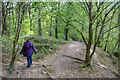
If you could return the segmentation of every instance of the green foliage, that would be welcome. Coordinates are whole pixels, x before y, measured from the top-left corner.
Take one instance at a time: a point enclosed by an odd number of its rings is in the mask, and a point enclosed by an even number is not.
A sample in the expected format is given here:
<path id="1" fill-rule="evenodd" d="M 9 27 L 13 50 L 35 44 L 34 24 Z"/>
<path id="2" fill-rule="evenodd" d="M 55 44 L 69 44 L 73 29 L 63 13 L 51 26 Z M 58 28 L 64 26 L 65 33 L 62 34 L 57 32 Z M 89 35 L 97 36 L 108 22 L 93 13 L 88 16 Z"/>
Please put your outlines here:
<path id="1" fill-rule="evenodd" d="M 4 36 L 2 38 L 2 52 L 5 53 L 11 53 L 12 48 L 13 44 L 13 36 L 10 37 Z"/>
<path id="2" fill-rule="evenodd" d="M 43 59 L 44 56 L 50 54 L 50 53 L 54 53 L 59 47 L 60 49 L 60 45 L 63 44 L 64 44 L 69 42 L 62 40 L 64 39 L 56 39 L 51 37 L 47 37 L 43 36 L 45 37 L 36 35 L 32 35 L 29 37 L 31 41 L 34 45 L 38 53 L 37 52 L 37 56 L 34 56 L 35 59 Z"/>
<path id="3" fill-rule="evenodd" d="M 59 45 L 67 43 L 67 42 L 62 39 L 65 39 L 65 29 L 67 28 L 69 29 L 68 34 L 69 37 L 67 38 L 70 40 L 83 41 L 82 37 L 77 31 L 77 29 L 81 31 L 84 36 L 84 37 L 88 43 L 89 37 L 89 14 L 84 9 L 88 8 L 87 7 L 87 5 L 82 3 L 72 2 L 29 2 L 31 3 L 27 3 L 25 13 L 22 21 L 20 33 L 19 40 L 17 44 L 20 44 L 20 48 L 19 51 L 21 49 L 23 45 L 26 40 L 24 38 L 27 36 L 29 36 L 32 42 L 35 46 L 37 50 L 38 53 L 37 56 L 33 56 L 36 58 L 42 56 L 42 58 L 46 55 L 50 53 L 54 53 L 59 47 Z M 7 12 L 6 10 L 8 10 L 8 13 L 6 17 L 7 30 L 5 30 L 5 31 L 2 38 L 2 48 L 4 53 L 12 53 L 13 40 L 15 36 L 16 30 L 18 26 L 18 6 L 16 2 L 10 2 L 12 3 L 7 6 L 7 2 L 5 5 L 9 9 L 6 9 L 5 7 L 5 13 Z M 117 27 L 116 29 L 114 29 L 109 32 L 108 33 L 110 33 L 109 37 L 107 39 L 107 33 L 105 35 L 104 33 L 103 38 L 100 39 L 100 46 L 103 50 L 105 47 L 106 41 L 108 41 L 107 46 L 107 52 L 108 50 L 110 54 L 115 46 L 115 45 L 118 40 L 118 34 L 119 32 Z M 112 19 L 110 20 L 110 16 L 111 17 L 114 11 L 113 9 L 108 16 L 107 16 L 105 22 L 104 27 L 105 28 L 101 31 L 104 32 L 115 26 L 117 26 L 116 25 L 118 21 L 118 14 L 116 14 L 120 11 L 116 9 L 116 11 Z M 100 16 L 97 18 L 93 24 L 92 28 L 93 30 L 93 35 L 92 44 L 95 43 L 95 30 L 97 19 L 100 23 L 98 27 L 97 36 L 98 37 L 101 27 L 104 16 L 110 9 L 114 4 L 112 4 L 102 12 Z M 93 5 L 91 14 L 96 16 L 97 15 L 97 6 L 100 5 L 100 3 L 95 3 L 93 1 L 92 5 L 92 7 Z M 41 26 L 42 32 L 42 36 L 39 36 L 38 29 L 39 31 L 38 20 L 40 19 Z M 55 39 L 55 34 L 56 20 L 58 20 L 57 26 L 58 32 L 58 39 Z M 110 3 L 105 2 L 100 8 L 100 10 L 98 13 L 99 13 Z M 50 25 L 51 27 L 52 36 L 50 37 L 47 36 L 50 34 Z M 118 48 L 115 48 L 115 51 L 118 51 Z M 13 3 L 13 7 L 12 9 L 11 7 Z M 23 10 L 23 7 L 21 7 L 21 10 Z M 39 7 L 41 11 L 39 13 Z M 108 19 L 109 21 L 108 22 L 106 22 Z M 110 22 L 112 20 L 112 21 L 111 25 Z M 52 16 L 52 20 L 51 22 L 51 18 Z M 99 5 L 96 6 L 96 4 L 97 4 Z M 103 54 L 100 55 L 104 56 Z M 11 9 L 9 10 L 10 7 Z M 13 12 L 12 11 L 13 8 Z"/>

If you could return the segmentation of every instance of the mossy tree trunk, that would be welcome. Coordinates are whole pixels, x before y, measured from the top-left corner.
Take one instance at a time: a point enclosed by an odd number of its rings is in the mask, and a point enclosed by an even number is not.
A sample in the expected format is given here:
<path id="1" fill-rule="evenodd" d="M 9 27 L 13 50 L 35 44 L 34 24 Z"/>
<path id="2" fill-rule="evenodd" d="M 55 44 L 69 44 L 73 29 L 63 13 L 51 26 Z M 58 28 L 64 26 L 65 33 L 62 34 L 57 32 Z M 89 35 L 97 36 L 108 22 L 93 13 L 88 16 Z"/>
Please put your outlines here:
<path id="1" fill-rule="evenodd" d="M 91 61 L 90 54 L 90 50 L 92 42 L 93 31 L 92 30 L 92 13 L 91 15 L 92 7 L 92 2 L 89 2 L 89 38 L 87 47 L 86 51 L 86 55 L 85 60 L 86 65 L 90 65 Z"/>
<path id="2" fill-rule="evenodd" d="M 88 7 L 89 21 L 89 35 L 88 44 L 85 39 L 84 41 L 86 45 L 86 53 L 85 62 L 86 66 L 92 65 L 91 64 L 91 60 L 95 52 L 97 44 L 98 44 L 102 36 L 104 35 L 103 30 L 105 26 L 105 24 L 104 26 L 107 17 L 110 12 L 115 8 L 118 3 L 114 4 L 106 14 L 105 14 L 103 19 L 98 22 L 102 22 L 100 23 L 103 25 L 101 25 L 98 35 L 96 34 L 95 37 L 95 41 L 94 45 L 93 50 L 94 51 L 90 52 L 92 42 L 94 41 L 92 41 L 93 37 L 93 31 L 92 27 L 94 22 L 99 19 L 98 18 L 98 15 L 99 16 L 102 14 L 98 14 L 99 12 L 99 6 L 97 10 L 97 14 L 97 15 L 94 15 L 91 13 L 93 12 L 92 9 L 93 7 L 92 2 L 88 2 L 90 3 L 86 2 L 87 7 Z M 96 32 L 97 33 L 98 31 L 98 27 L 95 28 Z M 111 30 L 110 28 L 107 32 L 110 30 Z M 106 9 L 108 7 L 107 5 Z M 104 11 L 104 9 L 101 10 Z M 114 11 L 113 14 L 114 16 Z M 97 16 L 97 18 L 95 17 L 96 16 Z M 96 24 L 98 25 L 99 23 Z M 116 27 L 112 28 L 113 29 Z"/>
<path id="3" fill-rule="evenodd" d="M 9 67 L 12 69 L 14 69 L 14 64 L 16 57 L 17 53 L 16 46 L 18 42 L 19 38 L 20 31 L 23 17 L 25 9 L 24 10 L 25 4 L 23 7 L 22 16 L 20 16 L 21 14 L 21 8 L 23 4 L 24 3 L 20 2 L 18 4 L 18 12 L 19 10 L 18 17 L 18 25 L 15 36 L 13 43 L 13 48 L 12 57 Z"/>
<path id="4" fill-rule="evenodd" d="M 118 38 L 118 52 L 120 55 L 120 0 L 119 1 L 119 7 L 118 20 L 118 27 L 119 25 L 118 30 L 119 33 Z M 118 69 L 119 75 L 120 73 L 120 57 L 119 60 Z"/>

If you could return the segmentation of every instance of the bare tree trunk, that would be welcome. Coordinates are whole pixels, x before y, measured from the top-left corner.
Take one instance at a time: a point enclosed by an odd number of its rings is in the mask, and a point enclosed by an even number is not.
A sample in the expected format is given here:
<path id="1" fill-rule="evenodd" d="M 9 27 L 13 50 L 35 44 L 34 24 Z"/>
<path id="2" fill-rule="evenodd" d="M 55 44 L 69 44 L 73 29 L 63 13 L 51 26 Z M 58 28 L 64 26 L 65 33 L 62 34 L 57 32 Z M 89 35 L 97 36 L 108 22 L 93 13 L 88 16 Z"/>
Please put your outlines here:
<path id="1" fill-rule="evenodd" d="M 52 36 L 52 29 L 51 31 L 52 23 L 52 17 L 51 15 L 50 22 L 51 20 L 50 25 L 50 32 L 49 36 Z"/>
<path id="2" fill-rule="evenodd" d="M 2 18 L 2 2 L 0 2 L 0 19 Z M 0 34 L 1 34 L 1 29 L 2 29 L 2 21 L 0 20 Z M 2 51 L 0 46 L 0 50 Z M 0 41 L 0 44 L 1 44 L 1 41 Z M 1 38 L 1 35 L 0 35 Z M 2 40 L 0 39 L 0 40 Z M 1 58 L 1 57 L 0 58 Z"/>
<path id="3" fill-rule="evenodd" d="M 13 23 L 14 25 L 14 11 L 13 10 L 15 9 L 12 9 L 12 11 Z M 13 4 L 12 2 L 12 6 L 13 8 Z"/>
<path id="4" fill-rule="evenodd" d="M 118 43 L 118 41 L 117 41 L 112 51 L 112 53 L 114 53 L 114 49 L 115 50 Z"/>
<path id="5" fill-rule="evenodd" d="M 42 35 L 42 31 L 41 26 L 41 21 L 40 17 L 38 21 L 39 31 L 38 29 L 39 35 L 43 36 Z M 38 14 L 40 16 L 41 9 L 39 7 L 38 10 L 39 11 Z M 40 7 L 40 2 L 39 5 Z"/>
<path id="6" fill-rule="evenodd" d="M 58 36 L 58 29 L 57 31 L 58 24 L 58 20 L 56 18 L 56 22 L 55 33 L 55 38 L 58 38 L 57 34 Z"/>
<path id="7" fill-rule="evenodd" d="M 7 10 L 5 9 L 5 3 L 4 2 L 2 2 L 2 15 L 5 18 L 3 19 L 2 24 L 3 24 L 3 28 L 2 28 L 2 37 L 4 33 L 4 31 L 7 31 L 7 22 L 6 22 L 5 10 Z M 4 16 L 5 16 L 5 17 Z"/>
<path id="8" fill-rule="evenodd" d="M 33 15 L 31 18 L 32 13 L 31 15 L 31 9 L 29 7 L 28 11 L 29 13 L 30 25 L 30 30 L 32 30 L 31 26 L 32 28 L 32 21 Z"/>
<path id="9" fill-rule="evenodd" d="M 68 30 L 68 25 L 67 23 L 65 30 L 65 40 L 68 40 L 68 32 L 69 28 Z"/>

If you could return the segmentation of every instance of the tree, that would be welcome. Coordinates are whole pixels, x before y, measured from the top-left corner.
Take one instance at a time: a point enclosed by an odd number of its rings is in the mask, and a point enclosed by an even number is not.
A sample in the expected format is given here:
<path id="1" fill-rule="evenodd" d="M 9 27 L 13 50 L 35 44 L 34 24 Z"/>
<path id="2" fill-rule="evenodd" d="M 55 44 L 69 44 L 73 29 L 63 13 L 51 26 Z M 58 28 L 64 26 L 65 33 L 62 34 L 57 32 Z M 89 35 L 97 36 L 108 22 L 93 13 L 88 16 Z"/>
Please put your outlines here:
<path id="1" fill-rule="evenodd" d="M 119 33 L 118 38 L 118 52 L 120 55 L 120 0 L 119 1 L 119 6 L 117 7 L 119 7 L 118 20 L 118 27 L 119 25 L 118 30 Z M 119 57 L 119 62 L 118 67 L 120 67 L 120 59 Z M 120 73 L 120 68 L 118 68 L 118 72 Z"/>
<path id="2" fill-rule="evenodd" d="M 39 31 L 38 29 L 39 35 L 42 35 L 41 24 L 41 19 L 39 17 L 38 22 L 39 29 L 38 27 Z M 40 15 L 41 11 L 40 4 L 39 2 L 38 14 L 38 16 L 41 16 L 41 13 Z"/>
<path id="3" fill-rule="evenodd" d="M 58 1 L 56 6 L 57 6 L 55 17 L 55 25 L 56 23 L 55 30 L 55 38 L 58 38 L 58 32 L 59 20 L 58 22 L 59 11 L 60 3 Z"/>
<path id="4" fill-rule="evenodd" d="M 82 7 L 87 14 L 88 14 L 89 19 L 88 32 L 89 30 L 88 36 L 89 34 L 88 41 L 87 40 L 79 29 L 76 30 L 81 34 L 81 35 L 84 41 L 84 44 L 85 42 L 87 48 L 86 49 L 85 65 L 87 66 L 91 65 L 91 60 L 93 56 L 96 49 L 96 47 L 102 36 L 107 32 L 113 29 L 118 27 L 119 26 L 115 26 L 106 31 L 103 31 L 105 27 L 105 23 L 111 19 L 107 18 L 111 11 L 117 6 L 118 2 L 111 6 L 111 5 L 113 2 L 107 4 L 103 2 L 96 2 L 96 7 L 98 9 L 93 9 L 94 6 L 95 8 L 95 5 L 91 2 L 85 2 L 83 7 Z M 91 46 L 93 42 L 93 33 L 94 29 L 97 34 L 94 35 L 95 38 L 93 50 L 94 51 L 90 52 Z M 105 9 L 107 9 L 108 7 L 109 9 L 104 15 L 103 19 L 101 20 L 99 17 L 104 14 Z M 97 28 L 93 28 L 93 26 L 96 21 L 97 26 L 95 27 Z M 75 20 L 72 20 L 79 23 L 79 24 L 83 24 L 79 21 Z M 102 6 L 104 5 L 103 9 L 101 9 L 101 5 Z M 97 22 L 99 21 L 100 23 Z M 117 10 L 116 8 L 115 10 Z M 99 27 L 98 25 L 99 23 Z M 98 30 L 99 28 L 99 32 Z"/>
<path id="5" fill-rule="evenodd" d="M 58 38 L 58 20 L 56 16 L 56 20 L 54 21 L 56 21 L 55 32 L 55 38 Z"/>
<path id="6" fill-rule="evenodd" d="M 0 2 L 0 19 L 2 19 L 2 2 Z M 0 30 L 2 25 L 2 20 L 0 20 Z M 1 35 L 1 31 L 0 33 Z M 2 50 L 1 49 L 1 51 L 2 51 Z"/>
<path id="7" fill-rule="evenodd" d="M 50 22 L 51 20 L 50 25 L 50 31 L 49 36 L 52 36 L 52 29 L 51 31 L 52 23 L 52 17 L 51 15 Z"/>
<path id="8" fill-rule="evenodd" d="M 2 15 L 4 18 L 2 23 L 3 25 L 2 32 L 2 36 L 4 33 L 4 31 L 7 31 L 7 25 L 6 18 L 7 14 L 6 10 L 7 12 L 6 8 L 8 5 L 7 3 L 6 7 L 4 2 L 2 2 Z M 6 15 L 5 13 L 6 11 Z"/>
<path id="9" fill-rule="evenodd" d="M 119 11 L 118 16 L 118 27 L 119 25 L 118 30 L 119 34 L 118 39 L 118 49 L 120 53 L 120 11 Z M 120 1 L 119 3 L 119 10 L 120 10 Z"/>
<path id="10" fill-rule="evenodd" d="M 13 42 L 13 48 L 12 57 L 9 67 L 12 69 L 14 69 L 14 64 L 16 57 L 17 54 L 16 45 L 18 43 L 20 31 L 23 17 L 25 9 L 25 5 L 24 3 L 24 7 L 22 2 L 18 2 L 18 5 L 17 3 L 19 12 L 18 17 L 18 26 L 16 31 L 15 38 Z M 22 5 L 23 6 L 22 16 L 21 13 L 21 9 Z"/>

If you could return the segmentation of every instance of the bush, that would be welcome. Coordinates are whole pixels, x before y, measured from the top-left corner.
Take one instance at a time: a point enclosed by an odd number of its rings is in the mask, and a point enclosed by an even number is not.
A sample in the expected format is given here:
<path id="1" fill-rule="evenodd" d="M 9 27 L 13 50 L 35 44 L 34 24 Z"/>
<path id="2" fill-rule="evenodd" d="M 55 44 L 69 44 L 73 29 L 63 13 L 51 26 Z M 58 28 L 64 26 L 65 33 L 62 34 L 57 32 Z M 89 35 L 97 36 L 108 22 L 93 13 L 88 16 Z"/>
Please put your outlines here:
<path id="1" fill-rule="evenodd" d="M 60 45 L 63 44 L 67 43 L 69 42 L 62 39 L 57 39 L 47 36 L 41 36 L 35 35 L 37 36 L 34 35 L 33 35 L 29 36 L 29 37 L 31 41 L 34 45 L 38 53 L 38 57 L 34 57 L 37 59 L 44 59 L 42 58 L 48 54 L 53 53 L 59 48 L 60 48 Z"/>

